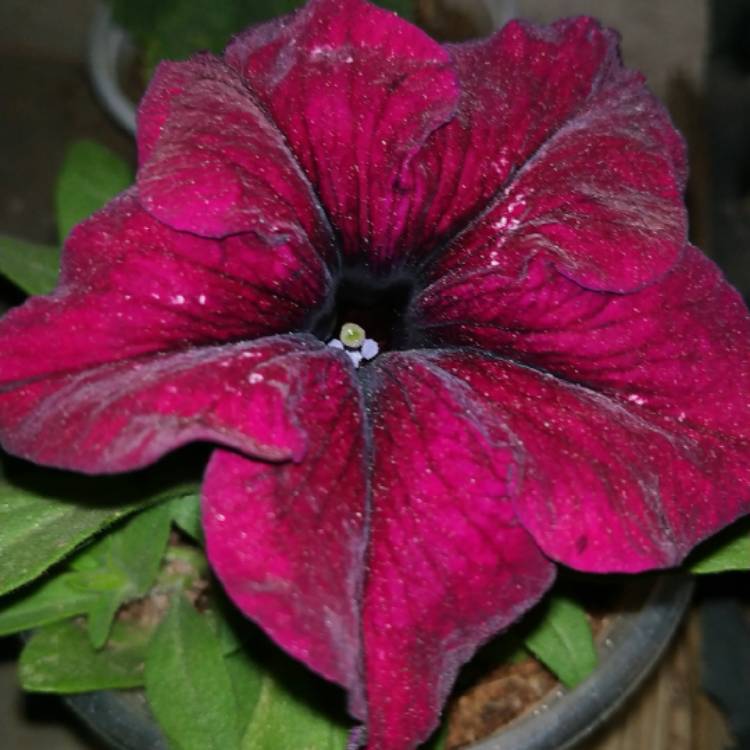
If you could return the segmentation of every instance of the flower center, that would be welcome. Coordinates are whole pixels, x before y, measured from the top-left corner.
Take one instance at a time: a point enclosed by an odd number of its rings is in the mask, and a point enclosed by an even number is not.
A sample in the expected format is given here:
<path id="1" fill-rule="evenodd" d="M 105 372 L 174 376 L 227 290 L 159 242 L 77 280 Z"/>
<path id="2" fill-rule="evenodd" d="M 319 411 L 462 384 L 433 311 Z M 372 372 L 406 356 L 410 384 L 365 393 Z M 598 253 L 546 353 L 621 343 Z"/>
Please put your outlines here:
<path id="1" fill-rule="evenodd" d="M 364 329 L 360 326 L 354 323 L 345 323 L 342 327 L 338 338 L 334 338 L 327 342 L 330 347 L 344 350 L 356 369 L 365 361 L 368 361 L 374 358 L 379 353 L 379 344 L 373 339 L 367 338 Z"/>
<path id="2" fill-rule="evenodd" d="M 407 312 L 414 290 L 413 280 L 402 277 L 387 280 L 374 278 L 365 272 L 355 269 L 346 271 L 339 280 L 335 292 L 323 307 L 314 313 L 308 329 L 322 340 L 332 346 L 345 350 L 357 367 L 374 358 L 378 352 L 404 348 L 411 346 Z"/>

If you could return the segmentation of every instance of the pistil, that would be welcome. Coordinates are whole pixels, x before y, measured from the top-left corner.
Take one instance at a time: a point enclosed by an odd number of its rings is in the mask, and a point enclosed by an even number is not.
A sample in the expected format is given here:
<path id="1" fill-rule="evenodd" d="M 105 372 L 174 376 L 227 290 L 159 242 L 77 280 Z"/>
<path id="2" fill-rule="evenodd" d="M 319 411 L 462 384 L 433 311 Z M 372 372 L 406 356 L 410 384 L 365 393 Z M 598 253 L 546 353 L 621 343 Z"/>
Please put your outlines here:
<path id="1" fill-rule="evenodd" d="M 342 325 L 338 338 L 334 338 L 327 342 L 328 346 L 342 350 L 346 353 L 355 368 L 359 368 L 362 363 L 373 359 L 379 353 L 379 344 L 373 339 L 367 338 L 365 330 L 356 323 L 347 322 Z"/>

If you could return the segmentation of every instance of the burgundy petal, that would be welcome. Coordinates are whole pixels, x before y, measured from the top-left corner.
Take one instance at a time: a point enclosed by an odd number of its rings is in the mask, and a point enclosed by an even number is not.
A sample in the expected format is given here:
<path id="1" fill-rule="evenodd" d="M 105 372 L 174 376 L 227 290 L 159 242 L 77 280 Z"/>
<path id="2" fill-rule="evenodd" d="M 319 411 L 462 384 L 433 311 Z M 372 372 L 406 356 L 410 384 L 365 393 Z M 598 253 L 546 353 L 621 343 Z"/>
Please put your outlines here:
<path id="1" fill-rule="evenodd" d="M 174 448 L 195 440 L 208 440 L 268 459 L 300 459 L 310 447 L 296 415 L 298 392 L 305 382 L 304 359 L 294 355 L 321 350 L 322 345 L 310 336 L 278 336 L 243 343 L 190 348 L 183 351 L 120 361 L 87 369 L 66 371 L 47 359 L 48 370 L 27 378 L 13 378 L 0 363 L 0 441 L 6 450 L 39 463 L 87 472 L 110 473 L 143 467 Z"/>
<path id="2" fill-rule="evenodd" d="M 218 449 L 210 460 L 203 487 L 203 520 L 210 562 L 230 596 L 241 610 L 256 621 L 289 652 L 326 677 L 352 689 L 356 712 L 363 715 L 359 621 L 366 517 L 366 458 L 363 447 L 363 412 L 358 382 L 345 357 L 328 349 L 321 352 L 302 352 L 288 357 L 298 374 L 299 382 L 295 384 L 294 415 L 307 440 L 308 451 L 299 463 L 273 463 L 258 461 Z"/>
<path id="3" fill-rule="evenodd" d="M 366 684 L 368 699 L 368 750 L 407 750 L 426 738 L 434 727 L 458 669 L 482 642 L 515 620 L 551 586 L 555 569 L 516 520 L 508 491 L 513 478 L 514 454 L 501 428 L 466 383 L 441 371 L 423 354 L 400 353 L 381 356 L 370 384 L 373 428 L 373 501 L 363 617 Z"/>
<path id="4" fill-rule="evenodd" d="M 422 32 L 393 14 L 361 0 L 313 0 L 296 13 L 244 32 L 226 51 L 227 62 L 241 72 L 281 130 L 313 184 L 342 240 L 344 252 L 350 255 L 366 253 L 372 264 L 389 257 L 405 222 L 410 189 L 407 165 L 429 135 L 453 114 L 459 93 L 447 52 Z"/>
<path id="5" fill-rule="evenodd" d="M 723 279 L 714 265 L 691 246 L 687 248 L 678 266 L 657 283 L 630 295 L 590 292 L 557 273 L 547 262 L 534 261 L 520 281 L 487 274 L 476 283 L 445 290 L 424 308 L 439 327 L 442 342 L 477 344 L 553 375 L 536 374 L 520 369 L 511 377 L 502 364 L 469 366 L 477 390 L 486 394 L 530 458 L 530 479 L 519 496 L 519 515 L 546 553 L 570 565 L 595 571 L 632 570 L 675 564 L 698 542 L 750 509 L 750 402 L 750 318 L 738 294 Z"/>
<path id="6" fill-rule="evenodd" d="M 139 109 L 139 153 L 141 164 L 138 175 L 138 188 L 142 203 L 154 216 L 175 228 L 210 237 L 222 237 L 233 233 L 253 231 L 269 245 L 311 242 L 325 256 L 334 251 L 333 239 L 325 217 L 311 189 L 279 131 L 250 92 L 239 74 L 213 55 L 203 54 L 186 62 L 161 64 Z"/>
<path id="7" fill-rule="evenodd" d="M 119 360 L 196 345 L 230 342 L 300 328 L 312 308 L 323 300 L 330 282 L 326 270 L 308 245 L 292 243 L 271 247 L 246 234 L 215 242 L 171 230 L 142 211 L 134 195 L 126 193 L 72 232 L 64 251 L 61 284 L 52 296 L 33 298 L 4 317 L 0 323 L 0 379 L 4 382 L 68 373 Z"/>
<path id="8" fill-rule="evenodd" d="M 489 267 L 499 254 L 511 253 L 520 266 L 537 252 L 550 256 L 565 274 L 592 288 L 622 291 L 639 287 L 672 266 L 686 239 L 686 220 L 682 197 L 685 175 L 685 150 L 662 105 L 646 89 L 642 76 L 621 67 L 615 33 L 602 29 L 592 18 L 566 19 L 546 28 L 513 21 L 490 41 L 452 48 L 463 91 L 459 116 L 434 136 L 412 166 L 420 176 L 428 208 L 410 218 L 405 244 L 423 254 L 458 233 L 431 274 L 433 279 L 445 274 Z M 438 234 L 430 241 L 423 240 L 435 226 Z"/>

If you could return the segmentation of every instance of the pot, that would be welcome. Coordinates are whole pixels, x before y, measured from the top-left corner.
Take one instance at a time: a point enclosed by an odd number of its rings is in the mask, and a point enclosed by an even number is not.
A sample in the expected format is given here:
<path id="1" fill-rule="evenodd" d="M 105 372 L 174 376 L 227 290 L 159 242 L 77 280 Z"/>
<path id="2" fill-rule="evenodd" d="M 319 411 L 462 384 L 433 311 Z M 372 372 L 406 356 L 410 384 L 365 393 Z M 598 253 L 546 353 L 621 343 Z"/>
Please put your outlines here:
<path id="1" fill-rule="evenodd" d="M 136 133 L 136 104 L 125 92 L 121 82 L 126 72 L 136 59 L 136 49 L 127 32 L 112 20 L 112 10 L 109 4 L 99 4 L 96 10 L 89 34 L 87 61 L 88 72 L 94 91 L 104 108 L 117 124 L 132 135 Z"/>
<path id="2" fill-rule="evenodd" d="M 571 691 L 558 686 L 524 715 L 508 724 L 496 734 L 468 746 L 464 750 L 568 750 L 600 727 L 640 685 L 659 660 L 673 636 L 690 602 L 693 585 L 691 580 L 677 575 L 662 575 L 653 582 L 640 609 L 616 615 L 598 639 L 599 667 L 589 678 Z M 168 750 L 167 742 L 150 714 L 143 690 L 105 691 L 68 696 L 65 700 L 72 709 L 95 733 L 116 750 Z"/>

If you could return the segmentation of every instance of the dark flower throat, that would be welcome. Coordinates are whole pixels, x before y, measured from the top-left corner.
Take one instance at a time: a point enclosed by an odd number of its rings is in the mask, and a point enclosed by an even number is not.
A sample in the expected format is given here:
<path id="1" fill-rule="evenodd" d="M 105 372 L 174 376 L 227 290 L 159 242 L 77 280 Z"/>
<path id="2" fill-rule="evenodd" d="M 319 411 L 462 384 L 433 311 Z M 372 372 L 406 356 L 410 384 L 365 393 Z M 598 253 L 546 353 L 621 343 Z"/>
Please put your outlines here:
<path id="1" fill-rule="evenodd" d="M 364 329 L 367 336 L 377 341 L 381 351 L 404 349 L 413 345 L 408 324 L 408 312 L 415 288 L 414 279 L 404 276 L 380 280 L 356 269 L 343 272 L 336 286 L 334 293 L 325 306 L 316 311 L 308 328 L 314 335 L 326 342 L 338 335 L 342 325 L 346 323 L 356 323 Z"/>

